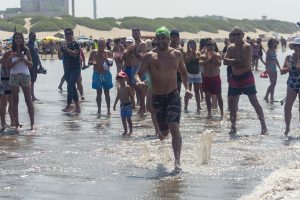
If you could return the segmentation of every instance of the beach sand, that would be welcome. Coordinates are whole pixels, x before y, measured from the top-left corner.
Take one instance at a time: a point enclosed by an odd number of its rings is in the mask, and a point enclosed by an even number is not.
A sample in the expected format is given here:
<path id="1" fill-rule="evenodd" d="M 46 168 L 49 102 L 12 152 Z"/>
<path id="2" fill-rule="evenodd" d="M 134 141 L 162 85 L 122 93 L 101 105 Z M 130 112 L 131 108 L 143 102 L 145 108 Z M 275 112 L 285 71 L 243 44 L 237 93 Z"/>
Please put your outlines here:
<path id="1" fill-rule="evenodd" d="M 102 37 L 107 39 L 110 38 L 124 37 L 131 36 L 131 31 L 130 29 L 126 29 L 114 28 L 112 30 L 108 31 L 101 31 L 89 28 L 84 26 L 78 25 L 77 25 L 74 30 L 75 37 L 76 36 L 84 35 L 88 37 L 92 36 L 94 38 L 98 38 Z M 219 30 L 218 33 L 211 33 L 203 31 L 197 33 L 181 32 L 179 36 L 183 39 L 196 39 L 208 37 L 215 38 L 213 39 L 220 38 L 227 38 L 229 34 L 229 32 L 221 30 Z M 258 38 L 259 34 L 263 34 L 267 37 L 273 37 L 277 35 L 276 34 L 272 32 L 268 32 L 268 33 L 261 30 L 257 30 L 257 32 L 248 32 L 244 35 L 249 36 L 252 38 Z M 37 33 L 37 39 L 41 39 L 48 36 L 52 36 L 56 34 L 57 33 L 63 33 L 63 30 L 55 32 L 41 32 Z M 12 32 L 0 31 L 0 39 L 6 39 L 11 37 L 13 33 Z M 300 32 L 293 34 L 278 34 L 277 36 L 282 36 L 286 38 L 291 37 L 296 35 L 300 35 Z M 142 36 L 154 36 L 154 32 L 142 31 L 141 32 Z M 29 30 L 31 26 L 29 17 L 24 21 L 26 22 L 25 27 Z"/>

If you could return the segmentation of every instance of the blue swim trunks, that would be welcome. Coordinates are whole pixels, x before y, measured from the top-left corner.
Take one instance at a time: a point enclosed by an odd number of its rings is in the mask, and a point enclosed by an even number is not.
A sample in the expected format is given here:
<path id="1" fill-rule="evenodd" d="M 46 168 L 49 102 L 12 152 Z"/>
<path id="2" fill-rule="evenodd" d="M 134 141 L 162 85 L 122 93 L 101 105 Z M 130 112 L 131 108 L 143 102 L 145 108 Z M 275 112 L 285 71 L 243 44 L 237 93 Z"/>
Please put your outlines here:
<path id="1" fill-rule="evenodd" d="M 134 78 L 134 77 L 137 72 L 139 68 L 139 66 L 131 67 L 127 66 L 125 69 L 125 73 L 126 73 L 128 77 L 134 85 L 135 83 L 136 85 L 136 82 Z M 145 81 L 146 79 L 146 75 L 143 75 L 141 78 L 142 81 Z"/>
<path id="2" fill-rule="evenodd" d="M 123 118 L 128 118 L 132 117 L 132 106 L 131 102 L 127 102 L 129 103 L 125 103 L 125 104 L 120 106 L 121 116 Z"/>
<path id="3" fill-rule="evenodd" d="M 102 87 L 104 90 L 108 90 L 112 88 L 113 88 L 112 77 L 112 75 L 110 71 L 105 72 L 107 73 L 102 74 L 94 71 L 93 73 L 93 77 L 92 88 L 98 90 L 102 90 Z"/>

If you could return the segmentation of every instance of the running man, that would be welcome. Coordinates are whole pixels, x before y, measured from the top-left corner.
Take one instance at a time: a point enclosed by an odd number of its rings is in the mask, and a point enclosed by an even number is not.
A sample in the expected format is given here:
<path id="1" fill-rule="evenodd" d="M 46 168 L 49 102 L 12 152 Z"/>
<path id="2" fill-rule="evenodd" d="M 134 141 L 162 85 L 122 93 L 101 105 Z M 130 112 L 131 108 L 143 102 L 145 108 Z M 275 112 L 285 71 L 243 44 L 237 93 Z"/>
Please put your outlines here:
<path id="1" fill-rule="evenodd" d="M 254 108 L 256 112 L 261 123 L 261 134 L 267 134 L 267 127 L 266 125 L 263 111 L 257 99 L 256 92 L 257 94 L 254 77 L 251 70 L 251 65 L 252 51 L 251 46 L 243 41 L 244 33 L 240 27 L 234 27 L 231 33 L 234 43 L 229 46 L 226 54 L 224 60 L 224 65 L 228 65 L 232 66 L 232 74 L 229 81 L 228 98 L 229 109 L 230 113 L 231 127 L 229 134 L 236 134 L 236 126 L 237 110 L 239 99 L 239 95 L 244 94 L 248 96 L 249 100 Z"/>
<path id="2" fill-rule="evenodd" d="M 182 142 L 182 138 L 179 129 L 179 125 L 181 113 L 181 102 L 177 87 L 177 70 L 181 73 L 182 80 L 185 88 L 186 89 L 185 98 L 191 98 L 192 94 L 188 88 L 188 75 L 186 70 L 182 53 L 175 49 L 169 47 L 170 39 L 170 32 L 166 27 L 162 27 L 156 30 L 156 36 L 157 48 L 147 53 L 143 60 L 140 68 L 135 77 L 138 87 L 144 87 L 145 83 L 140 78 L 148 71 L 152 84 L 153 106 L 157 111 L 157 118 L 161 132 L 159 136 L 161 140 L 168 136 L 169 132 L 171 132 L 172 138 L 172 143 L 175 160 L 175 171 L 180 171 L 180 159 Z"/>
<path id="3" fill-rule="evenodd" d="M 98 41 L 98 49 L 97 51 L 95 50 L 91 52 L 89 59 L 89 65 L 94 65 L 92 88 L 97 90 L 97 95 L 96 100 L 98 108 L 98 118 L 102 117 L 101 116 L 101 111 L 102 91 L 103 88 L 104 92 L 104 93 L 107 106 L 107 117 L 110 117 L 111 113 L 110 112 L 110 97 L 109 90 L 114 87 L 113 86 L 112 79 L 112 75 L 110 71 L 110 68 L 112 65 L 111 61 L 107 59 L 110 58 L 110 51 L 106 50 L 106 46 L 105 39 L 101 38 Z"/>

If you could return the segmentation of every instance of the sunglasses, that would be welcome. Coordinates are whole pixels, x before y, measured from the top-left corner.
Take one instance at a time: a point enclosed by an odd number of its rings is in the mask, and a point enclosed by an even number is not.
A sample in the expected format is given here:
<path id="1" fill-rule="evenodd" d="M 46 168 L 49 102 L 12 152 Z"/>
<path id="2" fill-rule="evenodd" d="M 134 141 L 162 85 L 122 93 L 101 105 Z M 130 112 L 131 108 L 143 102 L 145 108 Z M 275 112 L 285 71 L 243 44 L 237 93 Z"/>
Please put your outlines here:
<path id="1" fill-rule="evenodd" d="M 70 32 L 66 32 L 68 33 L 65 33 L 65 35 L 72 35 L 74 34 Z"/>
<path id="2" fill-rule="evenodd" d="M 237 36 L 241 36 L 241 33 L 233 33 L 231 34 L 233 37 Z"/>

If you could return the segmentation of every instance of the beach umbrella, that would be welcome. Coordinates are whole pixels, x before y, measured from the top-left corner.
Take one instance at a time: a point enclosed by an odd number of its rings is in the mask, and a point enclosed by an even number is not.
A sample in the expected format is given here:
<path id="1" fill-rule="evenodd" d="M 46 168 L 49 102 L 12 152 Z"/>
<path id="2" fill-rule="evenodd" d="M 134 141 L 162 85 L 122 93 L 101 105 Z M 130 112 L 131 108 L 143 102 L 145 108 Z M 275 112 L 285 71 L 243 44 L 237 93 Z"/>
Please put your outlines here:
<path id="1" fill-rule="evenodd" d="M 55 42 L 62 41 L 62 39 L 57 37 L 52 36 L 48 36 L 44 38 L 43 37 L 42 42 L 47 43 L 49 43 L 51 41 Z"/>

